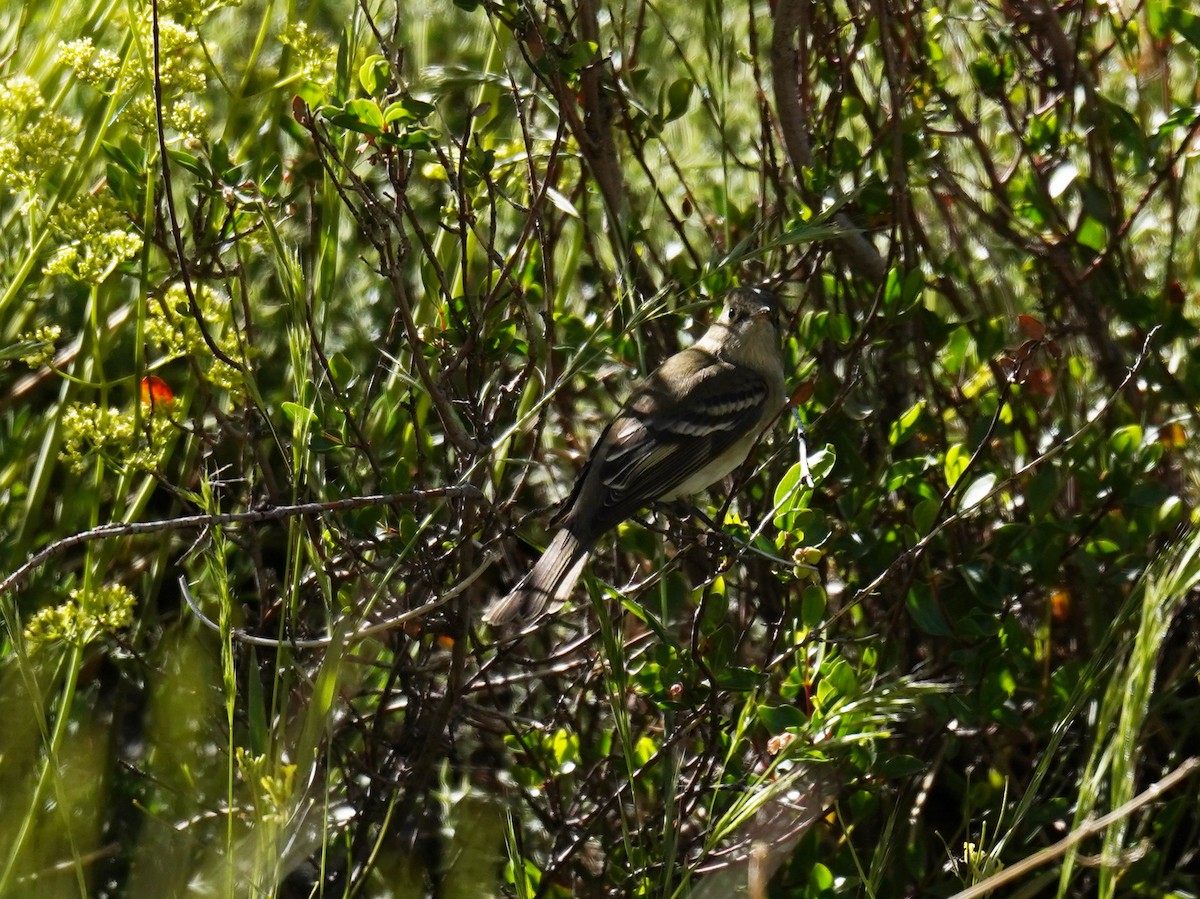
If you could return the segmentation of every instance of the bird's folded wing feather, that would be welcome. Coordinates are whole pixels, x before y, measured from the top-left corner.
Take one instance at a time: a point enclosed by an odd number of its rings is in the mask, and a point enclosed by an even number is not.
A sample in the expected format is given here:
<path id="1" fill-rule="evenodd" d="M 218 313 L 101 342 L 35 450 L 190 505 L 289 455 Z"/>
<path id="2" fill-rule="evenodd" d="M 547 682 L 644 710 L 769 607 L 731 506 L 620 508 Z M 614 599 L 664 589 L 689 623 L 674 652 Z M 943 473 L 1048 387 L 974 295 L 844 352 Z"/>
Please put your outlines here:
<path id="1" fill-rule="evenodd" d="M 602 441 L 603 449 L 592 462 L 601 467 L 598 473 L 605 513 L 600 517 L 620 520 L 649 503 L 668 494 L 694 474 L 735 445 L 761 420 L 769 391 L 765 380 L 751 370 L 716 361 L 697 370 L 673 402 L 657 402 L 655 378 L 647 382 L 609 427 Z"/>

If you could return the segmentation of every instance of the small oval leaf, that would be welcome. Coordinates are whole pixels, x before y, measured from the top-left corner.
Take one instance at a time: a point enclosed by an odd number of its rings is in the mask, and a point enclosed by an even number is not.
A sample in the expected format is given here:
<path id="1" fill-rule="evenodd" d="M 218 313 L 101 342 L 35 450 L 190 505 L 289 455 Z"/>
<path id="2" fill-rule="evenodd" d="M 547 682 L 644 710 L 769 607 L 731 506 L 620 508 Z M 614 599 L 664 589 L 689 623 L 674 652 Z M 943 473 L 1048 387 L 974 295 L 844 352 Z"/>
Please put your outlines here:
<path id="1" fill-rule="evenodd" d="M 963 492 L 959 506 L 960 511 L 965 512 L 980 504 L 990 495 L 997 481 L 997 476 L 993 473 L 986 473 L 973 481 Z"/>

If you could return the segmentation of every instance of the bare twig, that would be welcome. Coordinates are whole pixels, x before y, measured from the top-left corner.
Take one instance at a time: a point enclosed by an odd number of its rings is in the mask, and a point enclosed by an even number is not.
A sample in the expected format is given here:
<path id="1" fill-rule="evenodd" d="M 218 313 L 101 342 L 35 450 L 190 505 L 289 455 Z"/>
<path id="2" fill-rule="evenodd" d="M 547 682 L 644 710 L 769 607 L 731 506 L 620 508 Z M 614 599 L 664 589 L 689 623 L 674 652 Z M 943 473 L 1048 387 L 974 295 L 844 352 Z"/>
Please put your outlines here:
<path id="1" fill-rule="evenodd" d="M 12 590 L 28 577 L 30 573 L 50 559 L 74 547 L 97 540 L 129 536 L 276 520 L 299 516 L 317 515 L 373 506 L 417 502 L 429 499 L 456 497 L 482 498 L 482 492 L 474 485 L 457 485 L 400 493 L 352 497 L 341 500 L 278 506 L 237 513 L 203 514 L 139 522 L 119 522 L 102 525 L 56 541 L 39 551 L 19 568 L 0 582 L 0 596 Z"/>
<path id="2" fill-rule="evenodd" d="M 1200 769 L 1200 758 L 1190 757 L 1165 777 L 1153 784 L 1140 794 L 1104 816 L 1088 820 L 1061 840 L 1000 871 L 968 889 L 955 894 L 951 899 L 977 899 L 1060 857 L 1085 839 L 1104 830 L 1110 825 L 1121 820 L 1154 800 Z"/>
<path id="3" fill-rule="evenodd" d="M 479 565 L 452 587 L 417 608 L 362 628 L 347 636 L 343 642 L 350 645 L 392 630 L 408 622 L 426 615 L 458 597 L 478 579 L 500 557 L 495 551 L 486 551 Z M 257 636 L 235 627 L 231 632 L 232 639 L 245 644 L 279 649 L 284 648 L 307 649 L 329 647 L 335 639 L 331 636 L 312 638 L 282 640 Z M 190 609 L 203 624 L 218 633 L 222 627 L 204 614 L 192 593 L 185 578 L 181 575 L 178 579 L 179 587 Z"/>
<path id="4" fill-rule="evenodd" d="M 778 121 L 798 182 L 802 182 L 800 171 L 813 165 L 813 157 L 804 112 L 805 105 L 799 87 L 800 56 L 793 41 L 805 17 L 807 0 L 778 0 L 775 13 L 775 28 L 771 45 L 771 61 Z M 838 213 L 834 221 L 846 229 L 845 233 L 834 241 L 835 251 L 847 266 L 861 273 L 875 284 L 882 284 L 887 276 L 884 261 L 876 249 L 853 224 L 844 213 Z"/>

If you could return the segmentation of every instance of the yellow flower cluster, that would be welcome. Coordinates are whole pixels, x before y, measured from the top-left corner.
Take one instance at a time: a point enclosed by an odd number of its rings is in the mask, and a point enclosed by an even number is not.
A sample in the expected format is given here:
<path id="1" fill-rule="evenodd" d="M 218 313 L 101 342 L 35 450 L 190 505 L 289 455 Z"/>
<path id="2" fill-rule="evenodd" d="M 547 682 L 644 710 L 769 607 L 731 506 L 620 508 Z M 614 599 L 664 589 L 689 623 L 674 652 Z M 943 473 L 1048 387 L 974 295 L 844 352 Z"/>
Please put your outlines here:
<path id="1" fill-rule="evenodd" d="M 199 48 L 198 33 L 170 20 L 160 19 L 159 27 L 160 63 L 160 79 L 165 92 L 171 94 L 194 93 L 204 90 L 206 83 L 204 60 Z M 145 46 L 151 46 L 152 38 L 149 18 L 141 23 L 140 29 Z M 148 68 L 145 74 L 148 80 L 153 80 Z"/>
<path id="2" fill-rule="evenodd" d="M 164 97 L 164 116 L 167 124 L 189 140 L 200 141 L 206 136 L 207 111 L 188 95 L 200 94 L 206 88 L 205 61 L 200 49 L 197 32 L 169 19 L 161 19 L 159 26 L 160 55 L 159 75 Z M 74 70 L 77 79 L 106 93 L 130 95 L 120 112 L 120 119 L 146 132 L 154 129 L 153 73 L 150 54 L 135 56 L 123 70 L 121 58 L 112 51 L 96 47 L 89 38 L 59 44 L 60 60 Z M 143 48 L 150 48 L 152 40 L 150 21 L 148 17 L 135 25 Z"/>
<path id="3" fill-rule="evenodd" d="M 238 771 L 243 780 L 253 788 L 255 809 L 261 821 L 279 824 L 285 823 L 291 814 L 295 785 L 296 764 L 280 764 L 278 774 L 271 773 L 272 763 L 266 755 L 252 755 L 243 747 L 238 747 L 235 754 Z"/>
<path id="4" fill-rule="evenodd" d="M 83 646 L 107 634 L 113 634 L 132 625 L 136 597 L 124 586 L 119 584 L 109 584 L 94 590 L 74 590 L 67 601 L 57 606 L 41 609 L 31 618 L 24 631 L 25 639 L 31 644 L 31 648 L 55 642 L 62 642 L 75 646 Z"/>
<path id="5" fill-rule="evenodd" d="M 32 369 L 36 369 L 48 363 L 54 356 L 55 344 L 61 335 L 61 328 L 56 325 L 48 325 L 20 335 L 18 341 L 27 352 L 21 356 L 21 361 Z"/>
<path id="6" fill-rule="evenodd" d="M 321 36 L 313 32 L 305 22 L 300 21 L 289 26 L 279 39 L 282 44 L 290 48 L 295 55 L 294 66 L 304 79 L 319 85 L 327 85 L 331 83 L 334 75 L 333 62 L 336 58 L 336 50 Z"/>
<path id="7" fill-rule="evenodd" d="M 240 372 L 214 356 L 203 336 L 199 324 L 191 312 L 183 284 L 174 284 L 161 299 L 148 301 L 146 332 L 148 340 L 159 347 L 164 361 L 190 356 L 196 359 L 213 385 L 230 390 L 239 390 L 243 381 Z M 219 349 L 232 359 L 243 359 L 244 353 L 235 330 L 229 322 L 228 302 L 208 286 L 199 284 L 195 289 L 196 302 L 207 331 Z"/>
<path id="8" fill-rule="evenodd" d="M 45 101 L 36 83 L 26 76 L 16 76 L 0 83 L 0 184 L 15 193 L 24 192 L 31 194 L 44 176 L 66 156 L 69 144 L 78 130 L 77 122 L 56 113 L 43 111 Z"/>
<path id="9" fill-rule="evenodd" d="M 156 467 L 175 428 L 167 414 L 157 414 L 157 410 L 165 410 L 169 404 L 160 401 L 154 405 L 150 414 L 141 417 L 139 429 L 135 410 L 81 403 L 72 404 L 64 412 L 62 422 L 64 438 L 60 458 L 76 471 L 83 471 L 90 457 L 97 456 L 119 470 L 153 471 Z"/>
<path id="10" fill-rule="evenodd" d="M 176 21 L 198 24 L 214 12 L 221 9 L 239 7 L 242 0 L 160 0 L 159 7 L 160 15 Z"/>
<path id="11" fill-rule="evenodd" d="M 136 256 L 142 249 L 142 237 L 129 229 L 129 223 L 113 198 L 107 193 L 83 195 L 61 206 L 51 222 L 53 229 L 65 240 L 42 269 L 46 275 L 66 275 L 85 283 L 100 284 L 123 262 Z"/>
<path id="12" fill-rule="evenodd" d="M 23 75 L 17 75 L 0 84 L 0 115 L 16 119 L 44 108 L 45 101 L 38 85 L 33 79 Z"/>
<path id="13" fill-rule="evenodd" d="M 60 57 L 65 64 L 72 68 L 79 79 L 87 84 L 98 86 L 111 81 L 117 77 L 121 68 L 121 60 L 117 54 L 109 50 L 96 48 L 90 38 L 85 38 L 70 42 L 59 42 Z"/>
<path id="14" fill-rule="evenodd" d="M 136 256 L 142 247 L 142 239 L 136 235 L 123 231 L 112 231 L 99 234 L 84 242 L 76 241 L 58 248 L 42 270 L 47 275 L 67 275 L 83 283 L 98 284 L 104 281 L 121 262 Z"/>

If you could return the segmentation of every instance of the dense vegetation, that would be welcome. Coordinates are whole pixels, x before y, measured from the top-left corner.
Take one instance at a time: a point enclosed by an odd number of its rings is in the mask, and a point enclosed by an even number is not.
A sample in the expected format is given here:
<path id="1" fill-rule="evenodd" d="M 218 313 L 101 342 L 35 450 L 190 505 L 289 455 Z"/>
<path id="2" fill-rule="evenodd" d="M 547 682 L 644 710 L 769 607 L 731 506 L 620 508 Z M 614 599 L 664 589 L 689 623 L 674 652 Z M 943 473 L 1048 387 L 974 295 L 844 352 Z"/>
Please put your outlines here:
<path id="1" fill-rule="evenodd" d="M 1011 875 L 1003 895 L 1200 896 L 1199 779 L 1197 449 L 1200 150 L 1200 18 L 1181 2 L 875 3 L 438 2 L 53 2 L 0 7 L 0 722 L 0 896 L 933 896 Z M 793 404 L 730 483 L 699 500 L 701 515 L 653 509 L 602 544 L 569 608 L 529 635 L 481 628 L 480 611 L 529 568 L 590 444 L 635 379 L 697 333 L 720 295 L 736 284 L 766 284 L 786 299 Z"/>

